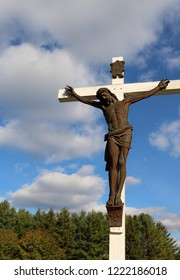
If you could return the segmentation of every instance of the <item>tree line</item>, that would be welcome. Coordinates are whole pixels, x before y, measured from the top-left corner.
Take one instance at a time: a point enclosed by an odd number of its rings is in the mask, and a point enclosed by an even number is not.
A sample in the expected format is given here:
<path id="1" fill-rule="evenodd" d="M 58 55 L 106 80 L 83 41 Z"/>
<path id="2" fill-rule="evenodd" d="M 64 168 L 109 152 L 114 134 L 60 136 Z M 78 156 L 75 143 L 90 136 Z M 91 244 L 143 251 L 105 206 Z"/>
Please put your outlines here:
<path id="1" fill-rule="evenodd" d="M 0 259 L 3 260 L 93 260 L 108 260 L 109 251 L 109 228 L 106 214 L 99 212 L 88 212 L 82 211 L 79 213 L 70 213 L 69 210 L 64 208 L 57 212 L 51 209 L 48 211 L 41 211 L 39 208 L 34 215 L 25 209 L 16 210 L 13 206 L 12 208 L 7 200 L 0 203 Z M 175 240 L 171 237 L 166 228 L 162 223 L 154 221 L 152 217 L 146 214 L 142 214 L 132 216 L 126 215 L 126 259 L 133 260 L 169 260 L 180 259 L 180 249 Z"/>

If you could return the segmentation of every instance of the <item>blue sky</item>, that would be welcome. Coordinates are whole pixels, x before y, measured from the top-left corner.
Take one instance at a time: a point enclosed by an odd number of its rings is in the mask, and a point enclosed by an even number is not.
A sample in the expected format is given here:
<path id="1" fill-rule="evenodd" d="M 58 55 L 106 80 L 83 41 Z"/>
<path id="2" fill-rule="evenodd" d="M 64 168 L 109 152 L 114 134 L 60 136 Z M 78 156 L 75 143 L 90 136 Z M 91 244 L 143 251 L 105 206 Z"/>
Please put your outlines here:
<path id="1" fill-rule="evenodd" d="M 80 103 L 59 103 L 57 98 L 59 89 L 69 85 L 76 87 L 84 87 L 112 84 L 109 69 L 112 57 L 123 56 L 125 61 L 125 82 L 160 81 L 163 77 L 172 80 L 180 79 L 180 19 L 179 14 L 180 4 L 178 0 L 125 1 L 115 0 L 70 0 L 41 0 L 35 1 L 8 0 L 0 4 L 0 70 L 0 156 L 1 160 L 0 179 L 0 200 L 8 199 L 14 207 L 31 210 L 52 208 L 56 210 L 65 207 L 72 211 L 95 210 L 105 211 L 105 204 L 108 194 L 107 175 L 104 170 L 104 144 L 103 137 L 107 129 L 101 112 Z M 127 161 L 126 202 L 126 213 L 131 214 L 148 213 L 165 224 L 174 237 L 180 240 L 180 182 L 179 168 L 180 164 L 180 95 L 169 95 L 152 97 L 130 106 L 129 122 L 134 126 L 132 148 Z"/>

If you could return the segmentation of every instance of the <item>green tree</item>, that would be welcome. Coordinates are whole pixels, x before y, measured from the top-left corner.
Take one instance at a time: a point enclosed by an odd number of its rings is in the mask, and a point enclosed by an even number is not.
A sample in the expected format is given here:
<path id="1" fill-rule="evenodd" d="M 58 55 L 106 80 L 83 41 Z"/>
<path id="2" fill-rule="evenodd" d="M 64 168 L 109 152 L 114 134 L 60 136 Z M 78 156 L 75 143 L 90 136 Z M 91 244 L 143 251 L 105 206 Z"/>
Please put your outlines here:
<path id="1" fill-rule="evenodd" d="M 76 245 L 76 249 L 74 253 L 73 259 L 83 259 L 87 260 L 104 259 L 108 259 L 108 257 L 109 229 L 106 216 L 103 214 L 99 212 L 95 212 L 93 211 L 89 213 L 82 211 L 79 215 L 79 217 L 77 214 L 73 214 L 72 218 L 74 223 L 76 224 L 76 232 L 75 237 Z"/>
<path id="2" fill-rule="evenodd" d="M 178 245 L 178 248 L 175 254 L 175 258 L 176 260 L 180 260 L 180 247 Z"/>
<path id="3" fill-rule="evenodd" d="M 137 224 L 139 223 L 138 216 L 133 216 L 127 215 L 126 218 L 126 258 L 131 259 L 137 259 L 135 260 L 142 259 L 143 257 L 143 251 L 140 238 L 140 229 L 139 231 L 140 226 Z"/>
<path id="4" fill-rule="evenodd" d="M 109 229 L 106 215 L 99 212 L 93 212 L 70 213 L 67 209 L 63 209 L 59 212 L 54 212 L 52 208 L 48 212 L 38 210 L 34 215 L 23 209 L 17 210 L 10 206 L 9 202 L 5 201 L 0 203 L 0 259 L 68 259 L 89 260 L 108 259 L 109 243 Z M 162 260 L 167 259 L 167 260 L 180 259 L 180 249 L 174 239 L 172 238 L 163 224 L 159 222 L 155 222 L 151 216 L 144 214 L 132 216 L 126 216 L 126 259 Z"/>
<path id="5" fill-rule="evenodd" d="M 154 260 L 172 260 L 176 258 L 177 248 L 176 242 L 171 238 L 165 227 L 162 223 L 158 222 L 154 222 L 153 218 L 146 214 L 142 214 L 138 216 L 127 216 L 126 219 L 126 259 L 131 259 Z"/>
<path id="6" fill-rule="evenodd" d="M 0 228 L 10 229 L 14 229 L 16 222 L 16 212 L 15 208 L 11 208 L 9 202 L 5 200 L 6 201 L 1 202 L 0 205 Z"/>
<path id="7" fill-rule="evenodd" d="M 30 231 L 26 232 L 19 242 L 21 249 L 21 257 L 22 259 L 33 260 L 61 260 L 66 259 L 66 255 L 64 251 L 58 244 L 58 243 L 51 235 L 44 231 L 40 230 L 36 230 L 34 231 Z"/>
<path id="8" fill-rule="evenodd" d="M 48 212 L 44 211 L 40 212 L 40 210 L 37 211 L 35 215 L 35 219 L 38 226 L 38 227 L 43 229 L 49 232 L 53 232 L 55 227 L 57 223 L 57 216 L 55 212 L 54 213 L 53 209 L 50 209 Z"/>
<path id="9" fill-rule="evenodd" d="M 54 229 L 53 237 L 54 236 L 60 245 L 65 251 L 66 249 L 66 253 L 69 259 L 72 259 L 72 257 L 75 247 L 75 226 L 72 220 L 70 212 L 65 208 L 64 208 L 59 212 L 57 214 L 57 219 L 56 226 Z"/>
<path id="10" fill-rule="evenodd" d="M 45 212 L 42 212 L 39 208 L 34 215 L 35 224 L 37 225 L 37 228 L 43 228 L 45 217 Z"/>
<path id="11" fill-rule="evenodd" d="M 93 211 L 89 213 L 88 212 L 87 217 L 88 230 L 87 233 L 88 233 L 87 237 L 90 243 L 89 253 L 92 259 L 106 259 L 108 258 L 109 244 L 109 229 L 107 219 L 107 217 L 100 212 L 95 212 Z"/>
<path id="12" fill-rule="evenodd" d="M 157 234 L 159 238 L 158 242 L 161 243 L 162 248 L 161 252 L 160 249 L 157 253 L 157 259 L 167 259 L 171 260 L 176 259 L 179 249 L 175 240 L 171 237 L 166 228 L 161 222 L 156 222 Z"/>
<path id="13" fill-rule="evenodd" d="M 18 237 L 16 233 L 11 230 L 2 228 L 0 228 L 0 259 L 3 260 L 12 260 L 19 259 L 20 254 L 20 250 Z"/>
<path id="14" fill-rule="evenodd" d="M 34 216 L 24 209 L 20 209 L 16 214 L 16 223 L 14 227 L 19 237 L 20 237 L 26 232 L 30 230 L 36 229 L 37 228 L 36 223 L 34 217 Z"/>

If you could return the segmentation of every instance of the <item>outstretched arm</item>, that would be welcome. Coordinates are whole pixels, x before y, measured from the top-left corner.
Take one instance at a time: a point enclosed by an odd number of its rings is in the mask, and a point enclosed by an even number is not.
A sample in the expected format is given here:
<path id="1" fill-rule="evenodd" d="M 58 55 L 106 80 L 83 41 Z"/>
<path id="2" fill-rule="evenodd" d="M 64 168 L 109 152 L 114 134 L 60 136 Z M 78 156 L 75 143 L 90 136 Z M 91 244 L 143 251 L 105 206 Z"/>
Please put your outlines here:
<path id="1" fill-rule="evenodd" d="M 85 104 L 101 109 L 100 102 L 92 101 L 89 100 L 85 97 L 83 97 L 79 95 L 75 92 L 73 87 L 67 85 L 65 88 L 65 91 L 70 95 L 74 97 L 79 101 Z"/>
<path id="2" fill-rule="evenodd" d="M 160 90 L 166 89 L 166 88 L 170 81 L 166 79 L 162 79 L 164 80 L 161 80 L 157 86 L 151 90 L 147 91 L 146 92 L 141 94 L 137 94 L 136 96 L 129 98 L 130 105 L 131 104 L 132 104 L 141 100 L 149 97 L 153 95 Z"/>

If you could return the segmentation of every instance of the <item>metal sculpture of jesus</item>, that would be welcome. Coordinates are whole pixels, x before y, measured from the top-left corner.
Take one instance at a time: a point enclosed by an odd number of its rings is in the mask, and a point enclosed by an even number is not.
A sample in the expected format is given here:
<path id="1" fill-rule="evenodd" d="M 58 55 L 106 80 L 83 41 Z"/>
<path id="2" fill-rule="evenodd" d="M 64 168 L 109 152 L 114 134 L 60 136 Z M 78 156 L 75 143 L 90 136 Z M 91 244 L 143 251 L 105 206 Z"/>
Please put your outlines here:
<path id="1" fill-rule="evenodd" d="M 142 94 L 137 94 L 132 97 L 125 97 L 123 100 L 119 101 L 115 94 L 114 94 L 107 88 L 101 88 L 96 91 L 96 96 L 99 101 L 92 101 L 85 97 L 78 95 L 71 86 L 66 86 L 65 91 L 71 96 L 75 97 L 79 101 L 86 104 L 102 110 L 104 116 L 108 126 L 108 132 L 105 136 L 105 141 L 107 141 L 105 151 L 106 171 L 108 171 L 109 183 L 109 197 L 106 206 L 122 206 L 121 194 L 124 184 L 126 177 L 126 163 L 129 150 L 131 146 L 132 138 L 132 125 L 128 121 L 128 113 L 130 105 L 141 100 L 149 97 L 153 95 L 160 90 L 166 89 L 169 82 L 170 81 L 166 79 L 160 81 L 158 85 L 154 88 Z"/>

